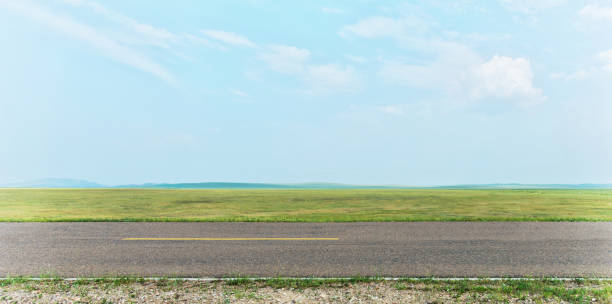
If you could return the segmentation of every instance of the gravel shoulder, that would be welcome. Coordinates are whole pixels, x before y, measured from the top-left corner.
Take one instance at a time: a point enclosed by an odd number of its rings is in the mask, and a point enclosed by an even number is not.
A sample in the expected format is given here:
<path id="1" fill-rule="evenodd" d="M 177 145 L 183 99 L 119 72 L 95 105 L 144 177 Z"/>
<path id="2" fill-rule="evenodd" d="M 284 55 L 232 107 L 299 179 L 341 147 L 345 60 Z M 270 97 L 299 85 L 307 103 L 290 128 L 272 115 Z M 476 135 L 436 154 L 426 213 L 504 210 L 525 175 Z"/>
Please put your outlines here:
<path id="1" fill-rule="evenodd" d="M 409 280 L 386 281 L 374 279 L 318 280 L 273 279 L 256 281 L 248 280 L 239 280 L 210 282 L 163 280 L 156 281 L 139 279 L 111 279 L 66 281 L 62 280 L 34 281 L 18 279 L 0 281 L 0 303 L 469 303 L 611 303 L 612 281 L 594 281 L 584 280 L 564 281 L 542 280 L 515 280 L 493 281 L 487 280 L 469 281 L 465 280 L 455 281 Z"/>

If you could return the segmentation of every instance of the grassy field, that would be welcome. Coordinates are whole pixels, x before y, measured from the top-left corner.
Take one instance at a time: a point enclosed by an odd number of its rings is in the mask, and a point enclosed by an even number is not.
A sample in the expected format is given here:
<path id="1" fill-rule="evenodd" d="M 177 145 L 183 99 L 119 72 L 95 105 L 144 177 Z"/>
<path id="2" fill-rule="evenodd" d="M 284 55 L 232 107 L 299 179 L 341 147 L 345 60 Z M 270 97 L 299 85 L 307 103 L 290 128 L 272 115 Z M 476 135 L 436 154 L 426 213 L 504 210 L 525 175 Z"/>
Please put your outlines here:
<path id="1" fill-rule="evenodd" d="M 0 189 L 0 221 L 307 221 L 311 222 L 354 221 L 612 221 L 612 190 L 403 190 L 163 190 L 141 189 Z"/>

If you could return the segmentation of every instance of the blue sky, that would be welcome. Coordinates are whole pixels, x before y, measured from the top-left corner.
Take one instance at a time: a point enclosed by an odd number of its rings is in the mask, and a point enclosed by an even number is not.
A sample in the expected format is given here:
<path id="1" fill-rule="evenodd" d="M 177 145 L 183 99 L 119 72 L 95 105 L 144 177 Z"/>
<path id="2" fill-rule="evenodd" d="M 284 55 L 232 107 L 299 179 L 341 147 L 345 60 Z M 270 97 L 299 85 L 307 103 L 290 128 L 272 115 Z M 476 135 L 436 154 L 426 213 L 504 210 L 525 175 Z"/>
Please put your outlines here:
<path id="1" fill-rule="evenodd" d="M 213 181 L 266 182 L 328 182 L 419 185 L 510 182 L 531 183 L 612 183 L 612 1 L 514 0 L 490 1 L 180 1 L 102 1 L 78 0 L 22 1 L 0 0 L 0 184 L 49 177 L 88 179 L 106 184 Z"/>

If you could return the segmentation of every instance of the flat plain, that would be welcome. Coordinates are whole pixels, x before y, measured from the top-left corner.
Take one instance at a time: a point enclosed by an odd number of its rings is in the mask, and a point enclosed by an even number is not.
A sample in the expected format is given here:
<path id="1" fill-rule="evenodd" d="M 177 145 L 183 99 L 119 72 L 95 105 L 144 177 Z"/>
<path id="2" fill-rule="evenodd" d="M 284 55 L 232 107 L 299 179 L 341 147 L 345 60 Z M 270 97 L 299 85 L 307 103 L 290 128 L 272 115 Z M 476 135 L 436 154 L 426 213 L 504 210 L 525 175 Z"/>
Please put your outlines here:
<path id="1" fill-rule="evenodd" d="M 243 221 L 300 222 L 417 221 L 612 221 L 612 190 L 465 190 L 421 189 L 279 190 L 271 189 L 259 190 L 245 189 L 203 190 L 181 189 L 8 189 L 0 189 L 0 221 L 10 222 L 81 221 Z"/>

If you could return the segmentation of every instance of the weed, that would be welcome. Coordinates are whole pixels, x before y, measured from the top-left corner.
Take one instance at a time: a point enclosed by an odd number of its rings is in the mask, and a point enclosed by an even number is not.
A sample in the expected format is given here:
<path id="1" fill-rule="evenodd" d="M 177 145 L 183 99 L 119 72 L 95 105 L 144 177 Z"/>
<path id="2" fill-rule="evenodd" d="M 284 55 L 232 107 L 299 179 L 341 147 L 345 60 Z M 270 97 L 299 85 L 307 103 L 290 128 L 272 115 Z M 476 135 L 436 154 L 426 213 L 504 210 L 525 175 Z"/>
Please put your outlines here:
<path id="1" fill-rule="evenodd" d="M 394 287 L 398 290 L 404 290 L 408 289 L 408 286 L 405 284 L 400 282 L 396 282 L 398 283 L 395 283 Z"/>

